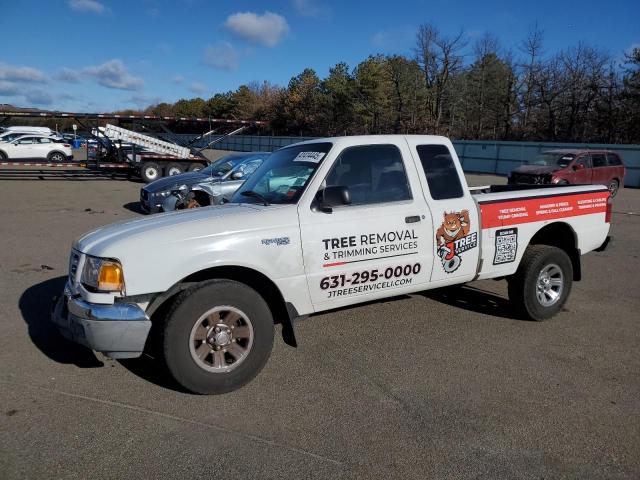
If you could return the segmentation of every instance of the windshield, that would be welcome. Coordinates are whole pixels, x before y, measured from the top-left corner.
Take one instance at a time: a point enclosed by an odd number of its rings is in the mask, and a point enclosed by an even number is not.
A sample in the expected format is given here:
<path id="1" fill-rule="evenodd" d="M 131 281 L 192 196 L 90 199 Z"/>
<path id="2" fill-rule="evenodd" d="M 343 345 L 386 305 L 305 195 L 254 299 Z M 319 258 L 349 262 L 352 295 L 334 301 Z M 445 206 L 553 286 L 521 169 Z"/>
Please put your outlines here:
<path id="1" fill-rule="evenodd" d="M 556 166 L 564 168 L 564 167 L 568 166 L 575 157 L 575 155 L 571 154 L 555 152 L 545 152 L 538 155 L 526 163 L 530 165 L 547 166 Z"/>
<path id="2" fill-rule="evenodd" d="M 219 159 L 215 161 L 210 165 L 201 170 L 200 173 L 216 177 L 224 175 L 230 171 L 243 160 L 245 159 L 245 155 L 229 155 Z"/>
<path id="3" fill-rule="evenodd" d="M 264 203 L 264 199 L 271 204 L 292 204 L 298 201 L 313 174 L 332 147 L 331 143 L 313 143 L 283 148 L 272 153 L 232 197 L 231 201 L 237 203 Z M 255 192 L 246 194 L 243 192 Z"/>

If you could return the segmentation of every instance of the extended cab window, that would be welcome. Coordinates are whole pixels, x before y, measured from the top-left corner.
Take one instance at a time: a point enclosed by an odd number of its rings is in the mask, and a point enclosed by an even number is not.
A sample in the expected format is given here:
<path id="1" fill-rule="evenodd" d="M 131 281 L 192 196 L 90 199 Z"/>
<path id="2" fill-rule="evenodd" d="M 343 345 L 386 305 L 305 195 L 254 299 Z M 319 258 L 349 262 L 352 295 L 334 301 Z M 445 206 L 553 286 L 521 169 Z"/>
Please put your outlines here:
<path id="1" fill-rule="evenodd" d="M 459 198 L 464 195 L 458 172 L 455 166 L 453 159 L 449 150 L 445 145 L 418 145 L 416 148 L 426 177 L 431 197 L 435 200 L 439 200 L 455 198 Z"/>
<path id="2" fill-rule="evenodd" d="M 408 200 L 412 198 L 405 170 L 401 153 L 395 145 L 367 145 L 346 148 L 336 160 L 325 181 L 326 186 L 346 186 L 349 190 L 352 205 L 361 205 Z"/>

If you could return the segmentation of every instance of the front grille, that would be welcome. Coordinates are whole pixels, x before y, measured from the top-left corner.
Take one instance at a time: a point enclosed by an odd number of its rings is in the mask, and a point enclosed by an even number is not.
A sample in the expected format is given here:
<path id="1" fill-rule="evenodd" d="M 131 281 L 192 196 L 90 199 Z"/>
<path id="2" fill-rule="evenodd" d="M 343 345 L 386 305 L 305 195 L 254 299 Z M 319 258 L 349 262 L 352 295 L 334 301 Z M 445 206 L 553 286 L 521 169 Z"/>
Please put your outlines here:
<path id="1" fill-rule="evenodd" d="M 69 262 L 69 271 L 68 275 L 70 284 L 73 285 L 76 283 L 77 275 L 77 271 L 80 257 L 78 253 L 74 251 L 72 251 Z"/>

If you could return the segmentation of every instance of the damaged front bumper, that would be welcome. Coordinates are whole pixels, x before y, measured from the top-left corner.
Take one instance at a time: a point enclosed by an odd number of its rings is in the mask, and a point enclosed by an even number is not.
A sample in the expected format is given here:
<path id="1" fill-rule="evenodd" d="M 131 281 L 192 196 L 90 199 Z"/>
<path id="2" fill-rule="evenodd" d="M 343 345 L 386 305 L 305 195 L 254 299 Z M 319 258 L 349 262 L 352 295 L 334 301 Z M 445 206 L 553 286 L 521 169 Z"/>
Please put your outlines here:
<path id="1" fill-rule="evenodd" d="M 102 353 L 112 358 L 136 358 L 142 354 L 152 323 L 144 311 L 136 303 L 117 303 L 106 305 L 86 302 L 78 295 L 72 295 L 69 288 L 65 287 L 64 294 L 54 299 L 51 318 L 63 336 L 75 342 Z"/>

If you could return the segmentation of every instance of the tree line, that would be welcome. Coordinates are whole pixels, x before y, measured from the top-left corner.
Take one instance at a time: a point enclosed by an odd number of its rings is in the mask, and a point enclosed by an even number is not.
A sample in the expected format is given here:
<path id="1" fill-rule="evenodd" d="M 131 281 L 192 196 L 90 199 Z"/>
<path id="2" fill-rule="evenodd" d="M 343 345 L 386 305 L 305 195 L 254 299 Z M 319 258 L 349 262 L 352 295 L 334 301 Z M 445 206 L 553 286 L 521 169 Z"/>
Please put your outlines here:
<path id="1" fill-rule="evenodd" d="M 618 60 L 611 54 L 596 47 L 581 43 L 552 54 L 545 52 L 543 32 L 535 25 L 514 49 L 505 49 L 494 35 L 487 33 L 471 41 L 463 32 L 447 36 L 432 23 L 419 26 L 412 55 L 371 55 L 351 69 L 346 63 L 337 63 L 325 78 L 320 78 L 314 70 L 308 68 L 292 78 L 286 88 L 266 82 L 243 85 L 236 90 L 217 94 L 207 100 L 200 98 L 182 99 L 173 104 L 161 103 L 145 109 L 146 114 L 265 120 L 269 122 L 264 133 L 278 135 L 326 136 L 335 135 L 403 133 L 443 134 L 457 139 L 479 139 L 619 143 L 640 143 L 640 47 Z"/>

